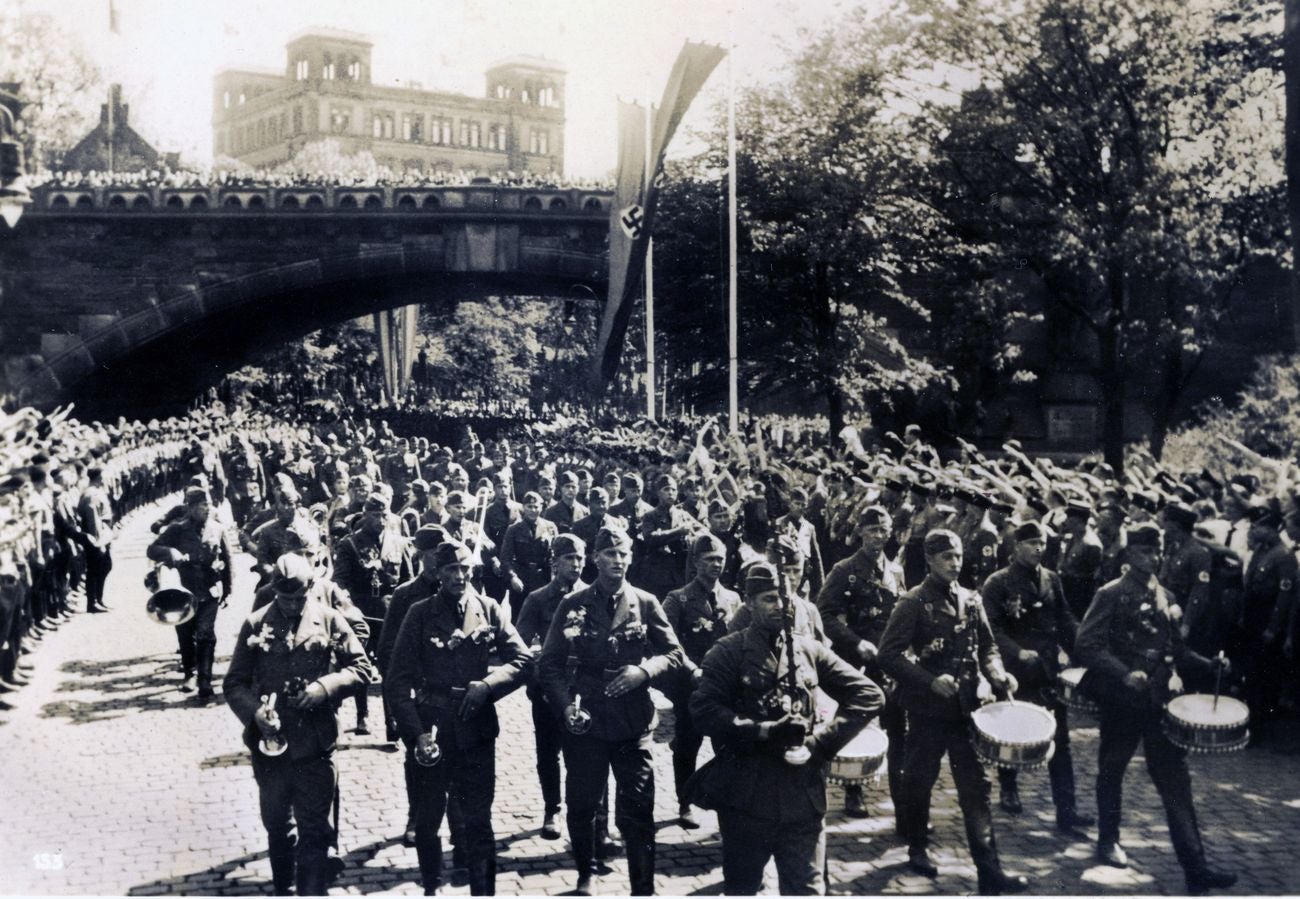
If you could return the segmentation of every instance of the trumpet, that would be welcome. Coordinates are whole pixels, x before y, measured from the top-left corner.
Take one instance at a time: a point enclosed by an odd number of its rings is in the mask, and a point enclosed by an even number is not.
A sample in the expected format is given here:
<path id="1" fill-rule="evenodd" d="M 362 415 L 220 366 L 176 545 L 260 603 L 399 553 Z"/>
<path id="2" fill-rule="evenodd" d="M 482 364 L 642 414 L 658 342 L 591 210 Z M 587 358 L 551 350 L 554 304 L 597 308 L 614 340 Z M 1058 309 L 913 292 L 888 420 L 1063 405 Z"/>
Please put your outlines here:
<path id="1" fill-rule="evenodd" d="M 276 757 L 282 755 L 287 749 L 287 741 L 280 731 L 280 721 L 275 709 L 278 694 L 273 693 L 262 696 L 262 711 L 269 722 L 276 728 L 276 732 L 270 736 L 265 736 L 259 741 L 258 748 L 265 755 L 269 757 Z"/>
<path id="2" fill-rule="evenodd" d="M 442 753 L 437 741 L 437 725 L 432 725 L 429 733 L 421 736 L 413 751 L 413 757 L 416 763 L 424 767 L 434 767 L 441 761 Z"/>
<path id="3" fill-rule="evenodd" d="M 188 621 L 196 614 L 198 604 L 194 595 L 182 585 L 180 572 L 170 565 L 160 564 L 146 578 L 146 586 L 154 585 L 154 591 L 147 601 L 146 613 L 150 619 L 159 624 L 175 627 Z"/>
<path id="4" fill-rule="evenodd" d="M 574 735 L 582 735 L 587 733 L 592 725 L 592 717 L 589 711 L 582 707 L 581 694 L 575 694 L 574 701 L 565 711 L 564 723 L 567 730 Z"/>

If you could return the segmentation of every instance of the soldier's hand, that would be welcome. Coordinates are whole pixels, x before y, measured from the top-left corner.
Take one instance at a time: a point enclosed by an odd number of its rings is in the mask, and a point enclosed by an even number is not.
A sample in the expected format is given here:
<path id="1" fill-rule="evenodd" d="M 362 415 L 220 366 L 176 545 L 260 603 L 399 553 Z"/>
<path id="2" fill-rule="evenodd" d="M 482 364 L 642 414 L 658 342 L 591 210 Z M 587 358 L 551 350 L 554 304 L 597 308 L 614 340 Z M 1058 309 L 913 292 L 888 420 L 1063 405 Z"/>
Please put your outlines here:
<path id="1" fill-rule="evenodd" d="M 295 709 L 306 710 L 317 707 L 328 698 L 324 687 L 317 681 L 312 681 L 304 690 L 291 700 Z"/>
<path id="2" fill-rule="evenodd" d="M 1021 649 L 1018 654 L 1018 660 L 1023 663 L 1028 664 L 1035 664 L 1039 659 L 1039 655 L 1035 650 L 1029 649 Z"/>
<path id="3" fill-rule="evenodd" d="M 254 721 L 263 737 L 270 737 L 277 733 L 279 728 L 277 723 L 271 719 L 275 716 L 274 711 L 267 709 L 264 705 L 255 710 Z"/>
<path id="4" fill-rule="evenodd" d="M 1229 659 L 1221 653 L 1210 661 L 1225 675 L 1230 673 L 1231 669 L 1231 665 Z M 1289 638 L 1284 645 L 1283 650 L 1288 659 L 1291 655 L 1293 647 L 1292 641 Z"/>
<path id="5" fill-rule="evenodd" d="M 649 679 L 645 671 L 639 667 L 630 665 L 624 667 L 618 676 L 605 686 L 605 694 L 610 697 L 617 697 L 622 696 L 644 685 Z"/>
<path id="6" fill-rule="evenodd" d="M 951 675 L 945 674 L 934 679 L 931 683 L 931 690 L 943 698 L 950 698 L 956 696 L 958 692 L 958 686 L 955 678 Z"/>
<path id="7" fill-rule="evenodd" d="M 870 662 L 875 660 L 878 651 L 876 646 L 868 640 L 861 640 L 858 645 L 857 650 L 859 655 L 863 662 Z"/>
<path id="8" fill-rule="evenodd" d="M 462 702 L 459 714 L 462 720 L 468 720 L 478 713 L 485 704 L 490 700 L 491 692 L 490 688 L 484 681 L 473 681 L 467 684 L 465 696 Z"/>
<path id="9" fill-rule="evenodd" d="M 1008 672 L 1004 672 L 998 677 L 992 681 L 993 686 L 1006 695 L 1010 696 L 1016 692 L 1019 686 L 1016 678 Z"/>
<path id="10" fill-rule="evenodd" d="M 517 575 L 511 574 L 509 586 L 511 590 L 516 593 L 520 593 L 524 592 L 525 586 L 522 580 Z"/>
<path id="11" fill-rule="evenodd" d="M 170 559 L 173 565 L 178 565 L 189 561 L 189 556 L 186 554 L 175 548 L 170 548 Z"/>
<path id="12" fill-rule="evenodd" d="M 787 713 L 784 717 L 774 722 L 769 722 L 768 739 L 780 746 L 789 747 L 797 746 L 803 743 L 808 733 L 807 722 L 802 718 Z"/>
<path id="13" fill-rule="evenodd" d="M 1126 677 L 1124 682 L 1126 686 L 1136 690 L 1144 689 L 1148 683 L 1148 677 L 1145 672 L 1136 670 L 1130 672 Z"/>
<path id="14" fill-rule="evenodd" d="M 697 687 L 703 681 L 703 672 L 702 668 L 695 668 L 692 672 L 691 676 L 692 680 L 692 686 Z"/>

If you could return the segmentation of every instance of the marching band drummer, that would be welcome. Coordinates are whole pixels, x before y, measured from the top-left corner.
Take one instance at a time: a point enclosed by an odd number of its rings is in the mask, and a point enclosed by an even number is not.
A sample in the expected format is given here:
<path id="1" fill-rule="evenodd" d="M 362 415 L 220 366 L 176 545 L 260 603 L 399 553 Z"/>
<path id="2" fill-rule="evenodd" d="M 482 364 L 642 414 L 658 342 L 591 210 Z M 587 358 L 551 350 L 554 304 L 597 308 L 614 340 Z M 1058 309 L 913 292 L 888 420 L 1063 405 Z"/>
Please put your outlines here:
<path id="1" fill-rule="evenodd" d="M 1052 711 L 1056 722 L 1055 751 L 1048 765 L 1052 796 L 1057 812 L 1057 830 L 1072 835 L 1096 822 L 1077 813 L 1067 709 L 1054 689 L 1061 653 L 1073 647 L 1078 624 L 1070 610 L 1060 576 L 1041 564 L 1046 548 L 1046 534 L 1039 522 L 1029 521 L 1016 528 L 1012 564 L 993 573 L 984 584 L 981 595 L 1004 663 L 1019 681 L 1025 698 Z M 1004 768 L 998 770 L 1002 808 L 1013 815 L 1022 812 L 1016 770 Z"/>
<path id="2" fill-rule="evenodd" d="M 728 895 L 755 895 L 761 887 L 767 860 L 775 858 L 781 895 L 824 895 L 826 763 L 879 713 L 885 702 L 882 690 L 820 642 L 794 633 L 789 595 L 783 600 L 776 571 L 770 563 L 759 562 L 747 567 L 744 584 L 751 625 L 718 641 L 703 658 L 701 682 L 689 701 L 691 714 L 703 733 L 715 740 L 716 756 L 691 781 L 692 796 L 704 806 L 717 809 L 723 853 L 724 892 Z M 838 703 L 833 718 L 814 732 L 810 720 L 789 711 L 788 679 L 790 670 L 787 631 L 794 642 L 795 682 L 810 694 L 819 687 Z M 788 763 L 785 750 L 804 746 L 812 753 L 803 764 Z"/>
<path id="3" fill-rule="evenodd" d="M 372 670 L 363 647 L 341 613 L 308 594 L 314 577 L 310 563 L 300 555 L 286 554 L 277 561 L 272 574 L 273 601 L 250 614 L 242 626 L 224 683 L 226 701 L 245 726 L 244 739 L 251 751 L 253 772 L 259 788 L 262 823 L 267 831 L 275 895 L 290 895 L 296 881 L 297 895 L 325 895 L 327 884 L 327 852 L 335 837 L 331 816 L 337 778 L 333 755 L 337 740 L 336 697 L 371 680 Z M 280 734 L 288 745 L 284 754 L 270 758 L 259 749 L 259 740 Z"/>
<path id="4" fill-rule="evenodd" d="M 897 812 L 898 831 L 908 842 L 910 868 L 925 876 L 936 877 L 939 871 L 928 855 L 928 824 L 931 794 L 944 753 L 948 755 L 966 828 L 968 845 L 977 869 L 979 894 L 1019 893 L 1029 888 L 1026 877 L 1004 873 L 998 856 L 990 806 L 991 782 L 975 751 L 970 732 L 971 714 L 978 708 L 981 676 L 1002 692 L 1015 692 L 1016 679 L 1005 671 L 979 595 L 956 584 L 962 568 L 962 544 L 954 532 L 938 528 L 927 533 L 923 545 L 928 573 L 921 585 L 907 593 L 894 608 L 878 650 L 881 669 L 898 680 L 900 699 L 909 716 L 902 787 L 903 801 Z"/>
<path id="5" fill-rule="evenodd" d="M 1173 847 L 1185 873 L 1188 894 L 1202 895 L 1212 888 L 1231 888 L 1237 876 L 1211 868 L 1207 863 L 1195 813 L 1186 753 L 1169 741 L 1164 732 L 1162 710 L 1177 685 L 1171 685 L 1175 664 L 1210 672 L 1214 663 L 1184 647 L 1176 620 L 1180 615 L 1155 577 L 1161 566 L 1162 542 L 1160 529 L 1153 524 L 1141 524 L 1127 529 L 1127 573 L 1098 590 L 1079 629 L 1075 646 L 1079 661 L 1088 668 L 1087 690 L 1100 706 L 1100 737 L 1097 782 L 1097 799 L 1099 819 L 1098 860 L 1116 867 L 1127 867 L 1127 857 L 1119 842 L 1124 771 L 1142 742 L 1148 771 L 1164 804 Z"/>

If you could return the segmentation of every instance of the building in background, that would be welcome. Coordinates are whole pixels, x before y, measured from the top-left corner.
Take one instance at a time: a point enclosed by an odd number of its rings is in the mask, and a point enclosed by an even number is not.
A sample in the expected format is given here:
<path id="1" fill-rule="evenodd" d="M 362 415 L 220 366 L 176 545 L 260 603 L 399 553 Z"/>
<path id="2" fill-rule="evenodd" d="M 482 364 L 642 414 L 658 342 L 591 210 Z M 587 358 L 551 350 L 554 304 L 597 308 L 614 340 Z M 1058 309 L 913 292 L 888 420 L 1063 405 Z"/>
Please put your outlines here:
<path id="1" fill-rule="evenodd" d="M 380 164 L 426 170 L 475 170 L 487 173 L 511 172 L 562 173 L 564 160 L 564 105 L 566 68 L 553 60 L 521 55 L 504 59 L 487 69 L 484 97 L 473 97 L 419 86 L 389 87 L 372 83 L 371 42 L 358 33 L 314 28 L 293 38 L 287 45 L 285 70 L 223 69 L 214 77 L 213 156 L 229 157 L 255 167 L 287 162 L 306 144 L 328 139 L 337 140 L 342 154 L 369 151 Z"/>
<path id="2" fill-rule="evenodd" d="M 122 102 L 122 88 L 120 84 L 111 84 L 109 91 L 109 102 L 101 105 L 100 122 L 62 157 L 60 168 L 82 172 L 99 171 L 133 172 L 165 166 L 175 168 L 179 165 L 178 153 L 160 153 L 131 127 L 129 120 L 130 105 Z"/>

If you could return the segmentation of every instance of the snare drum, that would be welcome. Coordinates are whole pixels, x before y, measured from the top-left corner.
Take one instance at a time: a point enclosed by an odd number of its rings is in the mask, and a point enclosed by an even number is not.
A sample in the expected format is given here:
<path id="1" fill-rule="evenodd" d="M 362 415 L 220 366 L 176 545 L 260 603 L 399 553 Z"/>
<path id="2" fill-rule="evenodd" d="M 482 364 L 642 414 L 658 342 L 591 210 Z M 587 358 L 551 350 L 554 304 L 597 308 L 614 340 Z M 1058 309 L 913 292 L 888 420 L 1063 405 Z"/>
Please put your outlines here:
<path id="1" fill-rule="evenodd" d="M 883 730 L 873 724 L 865 728 L 840 750 L 831 762 L 827 779 L 829 783 L 843 785 L 858 785 L 878 774 L 885 764 L 889 741 Z"/>
<path id="2" fill-rule="evenodd" d="M 1249 741 L 1249 710 L 1244 703 L 1231 697 L 1219 696 L 1216 706 L 1214 696 L 1207 694 L 1189 694 L 1173 697 L 1166 707 L 1163 725 L 1165 734 L 1173 744 L 1192 753 L 1223 753 L 1243 749 Z"/>
<path id="3" fill-rule="evenodd" d="M 1086 670 L 1081 667 L 1071 667 L 1060 672 L 1057 684 L 1061 699 L 1068 709 L 1072 711 L 1087 714 L 1096 714 L 1098 710 L 1098 705 L 1082 693 L 1081 682 Z"/>
<path id="4" fill-rule="evenodd" d="M 1046 764 L 1054 754 L 1055 717 L 1044 708 L 1024 702 L 1004 701 L 983 706 L 972 714 L 972 728 L 976 753 L 984 764 L 1012 770 L 1034 770 Z"/>

